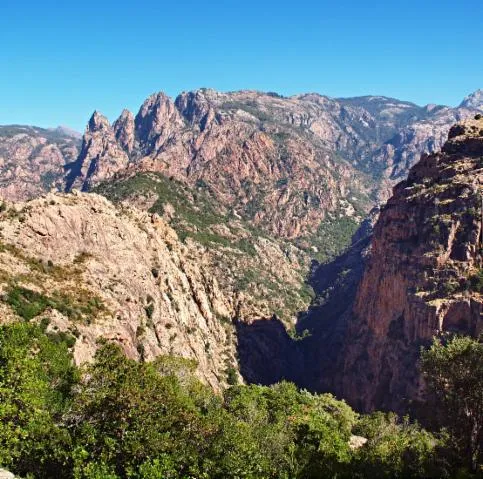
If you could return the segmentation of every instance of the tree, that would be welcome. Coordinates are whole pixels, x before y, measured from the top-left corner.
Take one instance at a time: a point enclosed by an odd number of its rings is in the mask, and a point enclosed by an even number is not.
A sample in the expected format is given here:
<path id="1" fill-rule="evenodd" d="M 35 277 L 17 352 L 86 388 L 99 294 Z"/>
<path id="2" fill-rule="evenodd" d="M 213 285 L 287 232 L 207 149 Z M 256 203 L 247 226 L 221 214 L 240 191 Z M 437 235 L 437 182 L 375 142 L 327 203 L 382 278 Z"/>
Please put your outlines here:
<path id="1" fill-rule="evenodd" d="M 352 478 L 364 478 L 368 477 L 376 479 L 383 478 L 443 478 L 451 476 L 446 463 L 437 453 L 445 443 L 445 435 L 436 436 L 424 430 L 416 423 L 410 422 L 408 417 L 404 417 L 401 421 L 395 413 L 375 412 L 369 415 L 362 416 L 354 429 L 354 433 L 367 438 L 367 444 L 355 451 L 355 460 L 353 466 Z"/>
<path id="2" fill-rule="evenodd" d="M 469 337 L 454 336 L 447 339 L 434 339 L 432 346 L 427 350 L 423 350 L 421 356 L 421 366 L 427 382 L 429 390 L 434 396 L 441 411 L 442 425 L 447 427 L 451 433 L 457 448 L 465 456 L 472 471 L 476 472 L 479 465 L 481 469 L 483 435 L 483 342 Z"/>
<path id="3" fill-rule="evenodd" d="M 293 419 L 297 437 L 296 443 L 297 445 L 296 454 L 299 471 L 298 476 L 309 479 L 315 479 L 323 477 L 344 477 L 348 472 L 348 468 L 352 458 L 352 454 L 349 444 L 351 433 L 357 419 L 357 415 L 345 402 L 336 400 L 331 394 L 315 395 L 302 391 L 300 394 L 305 404 L 298 415 Z"/>
<path id="4" fill-rule="evenodd" d="M 94 364 L 86 366 L 82 379 L 67 420 L 72 430 L 75 443 L 76 472 L 79 477 L 88 477 L 94 473 L 85 470 L 87 464 L 96 471 L 94 467 L 110 471 L 120 477 L 133 476 L 144 463 L 144 475 L 149 468 L 161 468 L 161 463 L 146 464 L 149 458 L 173 457 L 173 468 L 185 472 L 196 472 L 198 457 L 197 447 L 204 442 L 200 439 L 202 424 L 194 399 L 200 397 L 199 392 L 191 396 L 189 387 L 183 387 L 178 378 L 173 374 L 162 376 L 158 369 L 163 367 L 156 362 L 150 363 L 139 363 L 126 357 L 118 345 L 106 342 L 96 351 Z"/>
<path id="5" fill-rule="evenodd" d="M 35 477 L 54 477 L 57 473 L 61 477 L 69 460 L 70 437 L 68 431 L 59 425 L 62 414 L 70 398 L 70 391 L 77 378 L 71 355 L 65 340 L 65 335 L 47 334 L 42 327 L 27 323 L 17 323 L 0 327 L 0 465 L 6 466 L 15 472 L 22 475 L 35 473 Z"/>

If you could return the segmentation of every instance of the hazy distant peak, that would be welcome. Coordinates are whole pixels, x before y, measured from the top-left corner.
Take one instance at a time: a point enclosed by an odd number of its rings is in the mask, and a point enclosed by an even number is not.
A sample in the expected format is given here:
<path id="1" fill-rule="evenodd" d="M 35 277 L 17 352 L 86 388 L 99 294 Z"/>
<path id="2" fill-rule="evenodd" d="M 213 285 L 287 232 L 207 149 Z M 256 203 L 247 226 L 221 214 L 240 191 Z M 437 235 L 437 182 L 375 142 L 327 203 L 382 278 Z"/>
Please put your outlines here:
<path id="1" fill-rule="evenodd" d="M 461 104 L 460 103 L 460 107 L 470 108 L 481 109 L 483 110 L 483 89 L 479 89 L 465 97 Z"/>
<path id="2" fill-rule="evenodd" d="M 48 129 L 58 133 L 78 139 L 82 139 L 82 133 L 67 126 L 61 125 L 60 125 L 55 128 Z"/>

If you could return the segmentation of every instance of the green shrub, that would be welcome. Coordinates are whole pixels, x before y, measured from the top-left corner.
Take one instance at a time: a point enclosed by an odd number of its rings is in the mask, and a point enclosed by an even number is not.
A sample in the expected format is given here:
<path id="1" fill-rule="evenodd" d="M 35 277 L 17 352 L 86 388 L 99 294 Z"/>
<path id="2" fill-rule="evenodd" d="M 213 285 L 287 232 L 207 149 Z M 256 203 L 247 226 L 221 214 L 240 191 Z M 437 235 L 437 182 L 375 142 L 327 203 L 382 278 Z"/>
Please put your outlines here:
<path id="1" fill-rule="evenodd" d="M 106 309 L 101 299 L 87 291 L 79 290 L 76 295 L 72 295 L 65 293 L 55 292 L 50 296 L 40 293 L 18 285 L 11 285 L 8 290 L 4 300 L 19 316 L 28 321 L 32 319 L 49 308 L 55 309 L 69 318 L 73 320 L 81 320 L 85 318 L 89 321 L 96 317 L 99 313 L 105 311 Z"/>
<path id="2" fill-rule="evenodd" d="M 370 416 L 358 415 L 345 403 L 328 394 L 319 395 L 299 390 L 292 383 L 282 382 L 272 386 L 234 385 L 219 395 L 200 383 L 195 376 L 196 362 L 181 358 L 162 356 L 151 362 L 143 362 L 145 348 L 138 346 L 141 362 L 128 359 L 118 345 L 101 340 L 93 361 L 78 369 L 72 363 L 69 333 L 46 333 L 43 327 L 24 322 L 0 327 L 0 465 L 23 477 L 82 479 L 88 478 L 107 479 L 174 479 L 189 478 L 232 479 L 406 478 L 457 477 L 457 455 L 448 453 L 445 437 L 431 434 L 406 418 L 401 421 L 393 414 L 377 413 Z M 350 443 L 352 433 L 367 438 L 367 444 L 352 450 Z M 229 364 L 226 370 L 228 383 L 235 383 L 237 370 Z M 451 367 L 444 366 L 444 371 L 458 370 L 459 354 L 451 355 Z M 476 359 L 468 355 L 473 371 L 483 354 L 475 348 Z M 462 400 L 470 390 L 455 390 L 455 399 Z M 474 396 L 470 406 L 477 404 L 478 396 Z M 453 418 L 461 423 L 459 410 Z"/>
<path id="3" fill-rule="evenodd" d="M 144 310 L 145 310 L 146 315 L 148 319 L 152 319 L 155 307 L 153 303 L 148 304 L 150 305 L 145 306 Z"/>
<path id="4" fill-rule="evenodd" d="M 469 277 L 469 286 L 472 291 L 483 293 L 483 269 L 479 269 L 477 273 L 474 274 Z"/>

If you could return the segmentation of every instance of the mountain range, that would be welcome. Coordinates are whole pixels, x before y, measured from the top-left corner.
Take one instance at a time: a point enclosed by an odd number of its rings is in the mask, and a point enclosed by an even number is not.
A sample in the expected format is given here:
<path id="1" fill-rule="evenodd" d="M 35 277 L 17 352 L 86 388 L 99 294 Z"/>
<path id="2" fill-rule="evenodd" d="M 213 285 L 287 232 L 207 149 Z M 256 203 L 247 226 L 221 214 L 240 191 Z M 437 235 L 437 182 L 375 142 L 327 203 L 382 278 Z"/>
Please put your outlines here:
<path id="1" fill-rule="evenodd" d="M 4 320 L 49 318 L 49 327 L 73 337 L 74 358 L 80 363 L 93 357 L 99 336 L 119 343 L 130 357 L 142 360 L 169 353 L 197 359 L 199 376 L 217 391 L 236 379 L 268 384 L 287 378 L 314 391 L 334 391 L 362 410 L 382 408 L 404 411 L 418 403 L 423 387 L 417 371 L 417 353 L 439 330 L 458 331 L 476 335 L 481 331 L 481 159 L 483 155 L 483 90 L 471 94 L 456 108 L 434 105 L 423 106 L 380 96 L 335 99 L 312 93 L 289 97 L 252 91 L 224 93 L 204 89 L 180 94 L 174 101 L 161 92 L 148 97 L 135 116 L 126 109 L 112 125 L 99 111 L 92 115 L 82 138 L 65 128 L 49 129 L 16 125 L 0 127 L 0 284 L 0 311 Z"/>

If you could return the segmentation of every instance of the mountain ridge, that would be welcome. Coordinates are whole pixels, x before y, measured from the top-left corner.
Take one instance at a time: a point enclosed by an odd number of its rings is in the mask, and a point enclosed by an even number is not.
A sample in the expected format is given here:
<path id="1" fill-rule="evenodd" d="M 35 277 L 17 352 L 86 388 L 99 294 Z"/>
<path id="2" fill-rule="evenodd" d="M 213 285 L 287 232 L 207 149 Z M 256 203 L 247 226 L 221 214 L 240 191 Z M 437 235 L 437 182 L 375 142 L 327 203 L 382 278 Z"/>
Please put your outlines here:
<path id="1" fill-rule="evenodd" d="M 91 184 L 108 179 L 117 173 L 129 175 L 133 170 L 156 171 L 189 183 L 203 182 L 212 188 L 218 200 L 235 208 L 243 215 L 247 202 L 255 195 L 261 195 L 261 203 L 251 220 L 273 233 L 292 238 L 306 236 L 309 229 L 316 229 L 327 213 L 342 208 L 362 208 L 360 220 L 377 201 L 384 201 L 392 185 L 402 177 L 420 153 L 438 148 L 443 142 L 451 123 L 477 110 L 458 110 L 440 107 L 430 109 L 397 100 L 373 96 L 339 100 L 316 94 L 296 95 L 288 98 L 272 93 L 262 93 L 249 90 L 221 93 L 211 89 L 202 89 L 179 94 L 174 101 L 161 92 L 149 96 L 135 116 L 125 110 L 113 124 L 108 142 L 112 144 L 102 155 L 95 147 L 89 163 L 88 155 L 80 156 L 70 175 L 75 180 L 67 187 L 78 186 L 87 190 Z M 272 187 L 294 179 L 294 190 L 305 190 L 318 206 L 293 197 L 289 186 Z M 329 183 L 329 193 L 336 201 L 329 205 L 315 185 Z M 354 185 L 355 195 L 364 197 L 360 206 L 353 203 L 347 187 L 350 183 Z M 283 218 L 267 214 L 266 208 L 273 210 L 276 204 L 283 213 Z M 295 164 L 310 174 L 305 180 L 298 179 Z M 119 144 L 124 152 L 118 152 L 112 138 L 123 138 Z M 243 192 L 245 177 L 251 184 L 251 191 Z M 92 168 L 78 166 L 87 160 Z M 287 203 L 283 195 L 288 193 L 290 197 Z M 341 191 L 334 190 L 337 182 Z M 404 129 L 408 121 L 412 126 Z M 103 162 L 108 164 L 104 171 Z"/>

